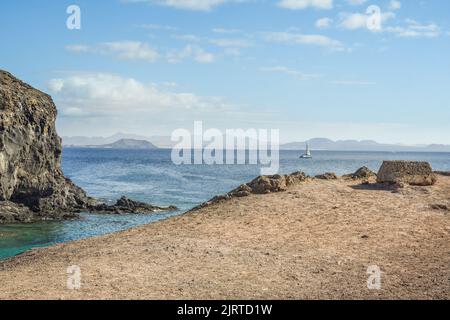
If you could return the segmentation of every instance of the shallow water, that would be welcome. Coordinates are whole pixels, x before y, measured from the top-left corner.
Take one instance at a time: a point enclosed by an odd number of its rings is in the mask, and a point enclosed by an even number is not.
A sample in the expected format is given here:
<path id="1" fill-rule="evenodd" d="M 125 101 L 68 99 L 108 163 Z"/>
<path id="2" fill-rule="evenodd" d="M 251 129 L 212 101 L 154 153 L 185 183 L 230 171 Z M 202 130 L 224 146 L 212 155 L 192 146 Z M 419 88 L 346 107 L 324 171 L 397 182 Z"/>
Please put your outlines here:
<path id="1" fill-rule="evenodd" d="M 168 205 L 173 204 L 179 207 L 180 211 L 159 215 L 135 215 L 111 216 L 83 214 L 82 221 L 42 222 L 24 225 L 0 225 L 0 259 L 13 256 L 34 247 L 40 247 L 72 240 L 101 235 L 149 223 L 182 213 L 216 195 L 225 193 L 239 185 L 249 181 L 260 174 L 260 168 L 255 165 L 187 165 L 177 166 L 172 163 L 170 157 L 170 150 L 132 150 L 90 149 L 68 148 L 63 151 L 63 169 L 67 176 L 87 191 L 89 195 L 111 201 L 125 195 L 133 199 L 144 201 L 158 205 Z M 313 159 L 300 160 L 299 155 L 303 152 L 289 151 L 280 151 L 280 173 L 290 173 L 296 171 L 303 171 L 310 175 L 328 172 L 343 174 L 352 172 L 364 165 L 376 171 L 384 160 L 404 159 L 429 161 L 435 170 L 450 171 L 450 153 L 400 153 L 378 152 L 347 152 L 315 151 Z"/>

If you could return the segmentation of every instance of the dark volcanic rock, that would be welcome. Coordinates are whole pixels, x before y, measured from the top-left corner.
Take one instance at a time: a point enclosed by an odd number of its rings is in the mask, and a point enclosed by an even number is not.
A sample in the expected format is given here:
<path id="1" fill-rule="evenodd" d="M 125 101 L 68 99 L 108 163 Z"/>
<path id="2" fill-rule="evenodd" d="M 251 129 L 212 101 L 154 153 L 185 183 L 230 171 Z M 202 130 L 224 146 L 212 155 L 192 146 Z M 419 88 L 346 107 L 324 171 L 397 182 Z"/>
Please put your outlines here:
<path id="1" fill-rule="evenodd" d="M 398 185 L 406 184 L 418 186 L 427 186 L 434 185 L 436 181 L 436 177 L 432 170 L 431 166 L 428 162 L 408 161 L 384 161 L 377 175 L 377 182 L 379 183 L 400 184 Z"/>
<path id="2" fill-rule="evenodd" d="M 41 217 L 58 218 L 68 212 L 74 212 L 84 207 L 89 200 L 84 191 L 67 179 L 62 172 L 60 166 L 62 149 L 61 140 L 56 132 L 55 123 L 57 113 L 56 108 L 50 96 L 37 90 L 17 79 L 7 72 L 0 70 L 0 201 L 8 201 L 18 204 L 22 204 Z M 7 209 L 3 206 L 2 213 L 6 215 Z M 15 213 L 10 211 L 12 217 Z"/>
<path id="3" fill-rule="evenodd" d="M 95 200 L 87 196 L 85 192 L 64 175 L 61 169 L 61 159 L 62 149 L 61 140 L 56 131 L 55 124 L 57 110 L 50 96 L 17 79 L 8 72 L 0 70 L 0 223 L 21 222 L 28 222 L 39 219 L 71 219 L 77 217 L 76 213 L 83 211 L 130 213 L 144 213 L 165 210 L 174 210 L 174 207 L 162 208 L 123 198 L 119 200 L 115 206 L 97 205 Z"/>
<path id="4" fill-rule="evenodd" d="M 319 175 L 315 176 L 316 179 L 329 180 L 334 180 L 338 179 L 337 175 L 334 173 L 326 173 Z"/>
<path id="5" fill-rule="evenodd" d="M 155 206 L 142 202 L 134 201 L 125 197 L 121 197 L 116 203 L 115 205 L 108 205 L 104 203 L 94 204 L 96 205 L 90 205 L 87 209 L 90 213 L 107 214 L 145 214 L 157 212 L 178 210 L 176 206 L 162 207 Z"/>
<path id="6" fill-rule="evenodd" d="M 0 204 L 0 224 L 5 223 L 25 222 L 23 223 L 31 222 L 33 219 L 33 213 L 30 209 L 23 205 L 14 203 L 9 201 L 2 201 Z"/>

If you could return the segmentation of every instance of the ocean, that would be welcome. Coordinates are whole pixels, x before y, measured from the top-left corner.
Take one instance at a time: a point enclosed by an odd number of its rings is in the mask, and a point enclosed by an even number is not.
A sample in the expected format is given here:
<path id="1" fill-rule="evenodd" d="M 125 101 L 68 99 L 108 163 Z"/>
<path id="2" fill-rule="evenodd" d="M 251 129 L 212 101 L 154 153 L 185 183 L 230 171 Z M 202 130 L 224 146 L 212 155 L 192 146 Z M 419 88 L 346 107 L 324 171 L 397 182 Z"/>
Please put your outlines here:
<path id="1" fill-rule="evenodd" d="M 175 212 L 152 215 L 104 215 L 82 214 L 83 220 L 56 222 L 50 221 L 19 225 L 0 225 L 0 259 L 11 257 L 32 248 L 49 246 L 58 243 L 106 234 L 161 220 L 176 215 L 182 214 L 191 208 L 219 194 L 223 194 L 240 185 L 251 180 L 260 174 L 260 167 L 256 165 L 174 165 L 171 160 L 171 151 L 166 149 L 150 150 L 129 150 L 66 148 L 63 152 L 62 168 L 66 175 L 85 190 L 91 196 L 108 201 L 114 201 L 124 194 L 132 199 L 163 206 L 174 204 L 181 209 Z M 360 167 L 366 166 L 377 172 L 383 160 L 422 160 L 430 162 L 435 170 L 450 171 L 450 153 L 411 153 L 314 151 L 312 159 L 298 159 L 304 151 L 280 151 L 280 173 L 289 173 L 301 170 L 310 175 L 314 175 L 326 172 L 334 172 L 340 175 L 353 172 Z"/>

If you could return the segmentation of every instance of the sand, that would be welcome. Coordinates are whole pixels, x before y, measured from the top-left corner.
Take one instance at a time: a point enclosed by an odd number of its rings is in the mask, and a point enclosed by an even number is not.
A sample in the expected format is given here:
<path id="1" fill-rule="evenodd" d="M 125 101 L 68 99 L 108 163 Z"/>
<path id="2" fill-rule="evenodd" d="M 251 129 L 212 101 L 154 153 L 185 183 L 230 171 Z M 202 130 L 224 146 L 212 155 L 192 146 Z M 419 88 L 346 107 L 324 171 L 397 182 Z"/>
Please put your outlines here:
<path id="1" fill-rule="evenodd" d="M 113 234 L 34 250 L 0 263 L 0 299 L 450 299 L 450 177 L 440 176 L 437 185 L 430 187 L 407 187 L 396 192 L 363 185 L 359 182 L 342 179 L 330 181 L 312 180 L 292 187 L 286 192 L 237 198 L 160 222 Z M 78 265 L 81 271 L 81 288 L 73 291 L 67 288 L 67 266 Z M 377 265 L 381 270 L 381 290 L 370 290 L 367 286 L 367 267 Z"/>

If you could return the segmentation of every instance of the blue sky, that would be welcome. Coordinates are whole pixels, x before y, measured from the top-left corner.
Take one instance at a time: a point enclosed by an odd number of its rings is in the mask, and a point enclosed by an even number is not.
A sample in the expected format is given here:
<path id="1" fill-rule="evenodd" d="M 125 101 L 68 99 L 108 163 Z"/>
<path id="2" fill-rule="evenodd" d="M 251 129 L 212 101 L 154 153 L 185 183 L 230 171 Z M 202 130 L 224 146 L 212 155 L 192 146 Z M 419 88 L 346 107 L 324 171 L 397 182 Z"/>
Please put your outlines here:
<path id="1" fill-rule="evenodd" d="M 450 143 L 450 2 L 442 0 L 405 1 L 377 0 L 234 0 L 88 0 L 84 1 L 18 0 L 0 2 L 0 35 L 3 43 L 0 52 L 0 67 L 53 96 L 59 110 L 58 129 L 61 135 L 105 136 L 120 132 L 148 135 L 169 135 L 176 128 L 192 128 L 194 120 L 202 120 L 207 128 L 279 128 L 283 142 L 306 139 L 319 136 L 335 139 L 372 139 L 380 142 L 414 144 L 421 143 Z M 81 30 L 68 30 L 66 8 L 73 3 L 81 8 Z M 367 7 L 377 5 L 381 11 L 381 30 L 374 31 L 367 28 Z"/>

